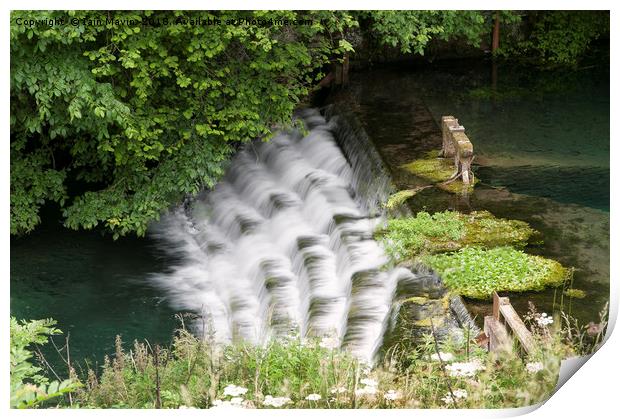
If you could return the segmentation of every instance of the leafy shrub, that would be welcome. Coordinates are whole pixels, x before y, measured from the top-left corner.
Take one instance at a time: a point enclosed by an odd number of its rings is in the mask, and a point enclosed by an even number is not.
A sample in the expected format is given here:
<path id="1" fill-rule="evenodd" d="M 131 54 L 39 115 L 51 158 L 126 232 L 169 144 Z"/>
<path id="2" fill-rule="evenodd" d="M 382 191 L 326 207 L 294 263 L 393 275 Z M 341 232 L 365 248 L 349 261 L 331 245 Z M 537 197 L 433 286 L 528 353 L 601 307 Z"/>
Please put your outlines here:
<path id="1" fill-rule="evenodd" d="M 323 76 L 322 67 L 352 48 L 342 35 L 344 30 L 356 24 L 345 11 L 42 11 L 12 11 L 10 34 L 11 66 L 10 97 L 11 113 L 11 235 L 30 232 L 39 221 L 38 210 L 47 201 L 57 201 L 63 210 L 66 226 L 74 229 L 104 227 L 116 237 L 132 233 L 144 235 L 147 225 L 171 205 L 204 188 L 212 187 L 223 173 L 223 166 L 240 144 L 258 138 L 269 139 L 273 130 L 290 125 L 293 110 Z M 263 25 L 225 24 L 240 19 L 303 21 L 313 23 L 300 25 Z M 49 19 L 75 20 L 77 25 L 22 25 L 19 20 L 45 21 Z M 191 24 L 199 20 L 221 19 L 222 25 Z M 71 197 L 67 185 L 77 181 L 81 185 Z"/>
<path id="2" fill-rule="evenodd" d="M 593 42 L 602 37 L 609 35 L 610 28 L 609 11 L 561 11 L 539 11 L 527 13 L 527 25 L 520 25 L 520 29 L 516 31 L 517 36 L 509 36 L 501 42 L 497 55 L 513 58 L 526 58 L 537 64 L 554 65 L 575 65 L 586 53 Z"/>
<path id="3" fill-rule="evenodd" d="M 10 323 L 10 380 L 11 390 L 10 407 L 15 408 L 24 408 L 35 407 L 45 402 L 69 393 L 77 389 L 79 384 L 70 379 L 61 382 L 57 381 L 50 382 L 45 376 L 41 374 L 42 369 L 31 362 L 33 355 L 30 349 L 32 345 L 41 345 L 47 343 L 48 336 L 62 333 L 59 329 L 52 327 L 57 323 L 52 319 L 25 321 L 20 322 L 11 316 Z"/>
<path id="4" fill-rule="evenodd" d="M 487 250 L 482 248 L 474 247 L 465 247 L 459 251 L 448 254 L 432 255 L 423 257 L 422 261 L 440 274 L 445 284 L 456 293 L 473 298 L 482 299 L 489 298 L 493 291 L 515 291 L 541 290 L 548 286 L 558 286 L 563 284 L 572 272 L 555 261 L 538 256 L 530 255 L 510 247 L 500 247 Z"/>

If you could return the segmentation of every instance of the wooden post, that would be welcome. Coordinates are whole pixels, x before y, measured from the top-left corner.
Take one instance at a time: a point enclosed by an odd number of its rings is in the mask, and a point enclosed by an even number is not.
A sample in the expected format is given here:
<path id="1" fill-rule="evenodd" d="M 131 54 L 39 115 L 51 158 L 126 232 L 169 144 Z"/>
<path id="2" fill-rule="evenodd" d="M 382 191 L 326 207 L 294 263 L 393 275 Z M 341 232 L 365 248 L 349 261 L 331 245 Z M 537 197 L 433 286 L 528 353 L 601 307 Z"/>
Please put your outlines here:
<path id="1" fill-rule="evenodd" d="M 521 346 L 527 354 L 532 354 L 535 350 L 535 342 L 531 333 L 527 328 L 514 309 L 511 304 L 508 303 L 500 305 L 500 311 L 505 320 L 506 323 L 517 338 Z"/>
<path id="2" fill-rule="evenodd" d="M 498 335 L 494 337 L 488 334 L 489 338 L 489 350 L 493 350 L 494 345 L 503 338 L 503 334 L 506 332 L 508 327 L 517 339 L 520 345 L 526 353 L 531 354 L 536 350 L 534 338 L 510 303 L 509 298 L 505 297 L 500 297 L 495 291 L 493 294 L 493 303 L 492 316 L 485 317 L 485 334 L 489 330 L 490 333 Z M 507 327 L 504 327 L 501 321 L 503 317 L 504 322 Z M 499 324 L 503 328 L 498 328 Z M 489 323 L 487 328 L 487 322 Z"/>
<path id="3" fill-rule="evenodd" d="M 484 331 L 488 338 L 488 349 L 490 352 L 505 351 L 510 351 L 512 348 L 511 341 L 505 327 L 496 319 L 492 316 L 485 316 L 484 321 Z"/>
<path id="4" fill-rule="evenodd" d="M 474 182 L 471 170 L 471 164 L 473 160 L 473 145 L 465 133 L 465 128 L 459 124 L 458 120 L 453 116 L 442 116 L 442 148 L 440 156 L 446 158 L 453 157 L 456 171 L 451 180 L 461 177 L 465 185 L 470 185 Z"/>
<path id="5" fill-rule="evenodd" d="M 500 303 L 499 298 L 500 298 L 497 292 L 493 292 L 493 297 L 492 295 L 493 300 L 493 304 L 492 315 L 495 320 L 499 320 L 499 315 L 500 315 L 499 311 L 499 307 Z"/>
<path id="6" fill-rule="evenodd" d="M 496 10 L 495 15 L 493 32 L 492 43 L 492 52 L 494 55 L 496 51 L 499 47 L 500 25 L 500 12 Z"/>
<path id="7" fill-rule="evenodd" d="M 451 130 L 459 127 L 458 121 L 455 117 L 450 115 L 451 116 L 442 116 L 442 141 L 443 139 L 442 150 L 439 156 L 446 157 L 455 157 L 456 152 L 452 138 Z"/>
<path id="8" fill-rule="evenodd" d="M 342 65 L 342 81 L 343 87 L 347 85 L 349 81 L 349 53 L 345 52 Z"/>

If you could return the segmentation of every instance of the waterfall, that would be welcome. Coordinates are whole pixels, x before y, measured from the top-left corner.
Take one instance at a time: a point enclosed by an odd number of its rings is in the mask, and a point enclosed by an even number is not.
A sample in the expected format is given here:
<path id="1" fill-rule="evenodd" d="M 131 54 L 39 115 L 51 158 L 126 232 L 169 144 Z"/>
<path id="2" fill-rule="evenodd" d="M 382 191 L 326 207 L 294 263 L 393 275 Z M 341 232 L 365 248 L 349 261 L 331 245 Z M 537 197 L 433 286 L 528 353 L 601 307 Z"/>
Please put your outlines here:
<path id="1" fill-rule="evenodd" d="M 415 275 L 405 268 L 387 269 L 387 256 L 373 238 L 373 231 L 382 220 L 380 204 L 390 191 L 390 182 L 370 141 L 357 135 L 355 130 L 335 116 L 327 120 L 316 110 L 305 110 L 298 115 L 308 129 L 305 136 L 298 130 L 278 133 L 270 142 L 253 141 L 234 157 L 223 179 L 210 191 L 193 201 L 191 205 L 170 211 L 152 230 L 164 250 L 179 260 L 168 272 L 154 275 L 152 280 L 163 289 L 176 309 L 197 312 L 206 318 L 216 341 L 226 342 L 239 338 L 256 343 L 287 333 L 294 327 L 303 336 L 331 336 L 361 358 L 371 361 L 382 342 L 398 283 Z"/>

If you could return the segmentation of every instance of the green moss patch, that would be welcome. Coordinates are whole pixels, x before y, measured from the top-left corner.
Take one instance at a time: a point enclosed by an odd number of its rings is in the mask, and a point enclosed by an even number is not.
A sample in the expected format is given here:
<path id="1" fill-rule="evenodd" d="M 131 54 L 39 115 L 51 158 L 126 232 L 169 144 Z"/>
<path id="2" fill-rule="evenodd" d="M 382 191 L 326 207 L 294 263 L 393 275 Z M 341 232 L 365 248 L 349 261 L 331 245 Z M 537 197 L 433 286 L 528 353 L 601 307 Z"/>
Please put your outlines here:
<path id="1" fill-rule="evenodd" d="M 587 293 L 581 289 L 569 288 L 564 291 L 564 295 L 565 295 L 572 298 L 582 299 L 586 297 Z"/>
<path id="2" fill-rule="evenodd" d="M 491 247 L 511 245 L 518 247 L 524 247 L 536 231 L 530 227 L 528 223 L 522 221 L 497 218 L 487 211 L 477 211 L 469 214 L 458 214 L 465 224 L 466 232 L 462 242 L 465 245 L 474 246 Z"/>
<path id="3" fill-rule="evenodd" d="M 452 159 L 439 158 L 437 151 L 433 151 L 426 154 L 424 158 L 418 159 L 410 163 L 400 166 L 404 169 L 424 179 L 434 183 L 438 182 L 442 182 L 450 178 L 454 174 L 455 170 Z"/>
<path id="4" fill-rule="evenodd" d="M 389 255 L 397 260 L 411 259 L 420 254 L 454 251 L 466 246 L 477 246 L 490 247 L 510 245 L 523 247 L 535 232 L 527 223 L 521 221 L 500 219 L 485 211 L 473 212 L 469 214 L 463 214 L 452 211 L 445 211 L 431 215 L 426 212 L 420 212 L 414 217 L 392 219 L 388 221 L 386 228 L 378 232 L 378 237 Z"/>
<path id="5" fill-rule="evenodd" d="M 543 257 L 530 255 L 510 247 L 499 247 L 491 249 L 485 249 L 477 247 L 466 247 L 457 252 L 447 254 L 429 255 L 422 257 L 422 262 L 431 267 L 442 276 L 445 285 L 458 294 L 477 299 L 486 299 L 490 297 L 493 291 L 505 292 L 539 291 L 549 286 L 558 286 L 564 283 L 570 275 L 570 271 L 557 262 Z"/>
<path id="6" fill-rule="evenodd" d="M 416 195 L 422 188 L 417 188 L 413 189 L 402 190 L 395 193 L 390 196 L 385 204 L 385 208 L 389 210 L 394 209 L 404 203 L 408 199 Z"/>
<path id="7" fill-rule="evenodd" d="M 404 165 L 401 168 L 433 184 L 439 188 L 448 192 L 457 193 L 472 192 L 474 184 L 467 186 L 460 180 L 456 180 L 447 184 L 440 184 L 452 177 L 456 170 L 453 159 L 443 158 L 438 158 L 438 151 L 430 151 L 425 157 Z M 477 183 L 476 177 L 473 184 Z"/>

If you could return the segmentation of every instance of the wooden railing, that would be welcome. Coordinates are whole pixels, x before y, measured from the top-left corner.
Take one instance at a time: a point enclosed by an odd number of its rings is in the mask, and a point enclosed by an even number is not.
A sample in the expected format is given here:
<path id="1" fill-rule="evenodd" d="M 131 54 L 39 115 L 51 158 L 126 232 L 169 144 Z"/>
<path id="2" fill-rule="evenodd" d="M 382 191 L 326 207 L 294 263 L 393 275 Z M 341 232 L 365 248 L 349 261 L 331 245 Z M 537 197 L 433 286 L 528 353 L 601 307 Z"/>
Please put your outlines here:
<path id="1" fill-rule="evenodd" d="M 509 301 L 508 297 L 500 297 L 495 291 L 493 294 L 493 309 L 492 316 L 486 316 L 484 320 L 484 332 L 488 338 L 488 350 L 493 351 L 512 350 L 513 346 L 513 341 L 508 332 L 509 329 L 522 349 L 528 354 L 533 353 L 536 349 L 535 341 L 531 333 L 527 328 Z"/>

